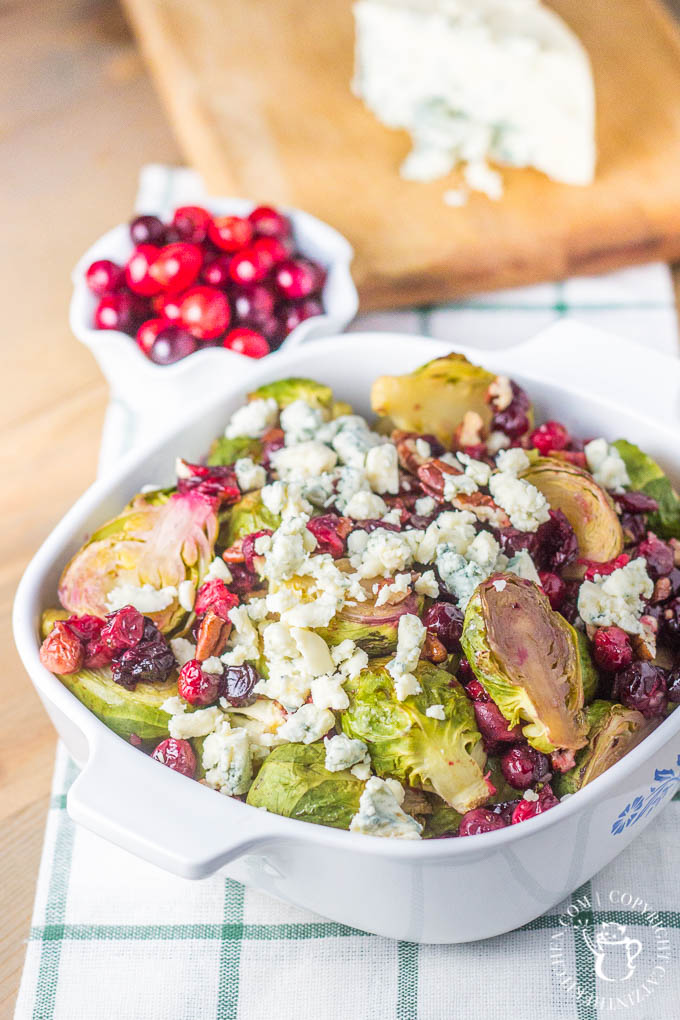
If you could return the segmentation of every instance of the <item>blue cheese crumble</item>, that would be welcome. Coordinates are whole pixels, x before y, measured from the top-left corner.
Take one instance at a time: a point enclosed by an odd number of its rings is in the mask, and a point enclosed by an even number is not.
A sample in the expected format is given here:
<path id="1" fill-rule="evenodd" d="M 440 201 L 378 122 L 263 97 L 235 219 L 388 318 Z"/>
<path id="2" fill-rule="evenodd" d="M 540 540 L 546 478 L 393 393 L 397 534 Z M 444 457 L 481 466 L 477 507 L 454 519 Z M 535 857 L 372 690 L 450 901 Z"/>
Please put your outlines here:
<path id="1" fill-rule="evenodd" d="M 593 581 L 584 581 L 579 589 L 578 602 L 578 612 L 586 624 L 600 627 L 614 625 L 631 634 L 641 634 L 643 629 L 640 619 L 644 611 L 643 599 L 649 599 L 653 592 L 654 585 L 646 570 L 646 561 L 642 558 L 637 558 L 608 575 L 596 575 Z"/>
<path id="2" fill-rule="evenodd" d="M 403 790 L 395 780 L 383 780 L 373 776 L 367 782 L 360 799 L 359 810 L 350 823 L 350 831 L 388 838 L 417 839 L 421 837 L 422 827 L 416 820 L 402 810 Z"/>

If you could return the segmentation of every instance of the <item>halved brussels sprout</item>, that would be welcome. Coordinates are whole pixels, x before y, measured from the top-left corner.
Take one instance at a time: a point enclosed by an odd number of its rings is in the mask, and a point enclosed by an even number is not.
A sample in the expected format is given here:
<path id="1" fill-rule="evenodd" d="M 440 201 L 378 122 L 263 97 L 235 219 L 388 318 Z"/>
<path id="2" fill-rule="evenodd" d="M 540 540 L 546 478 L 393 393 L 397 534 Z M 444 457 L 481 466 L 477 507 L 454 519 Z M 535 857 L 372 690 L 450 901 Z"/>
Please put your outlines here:
<path id="1" fill-rule="evenodd" d="M 146 584 L 156 589 L 178 586 L 187 579 L 198 586 L 212 559 L 218 530 L 218 517 L 213 503 L 192 490 L 182 493 L 159 491 L 135 496 L 120 515 L 99 528 L 65 567 L 59 585 L 59 597 L 63 606 L 73 614 L 92 614 L 103 618 L 108 613 L 107 596 L 118 585 L 128 584 L 138 587 Z M 165 609 L 147 613 L 162 632 L 170 632 L 188 617 L 175 595 Z"/>
<path id="2" fill-rule="evenodd" d="M 281 409 L 298 400 L 304 400 L 308 405 L 329 411 L 333 401 L 332 389 L 328 386 L 307 378 L 297 377 L 291 377 L 262 385 L 246 395 L 248 400 L 273 398 Z"/>
<path id="3" fill-rule="evenodd" d="M 574 465 L 554 458 L 539 458 L 522 474 L 522 478 L 534 485 L 547 499 L 551 507 L 562 511 L 574 530 L 579 544 L 579 558 L 602 562 L 610 561 L 622 552 L 624 544 L 624 536 L 613 502 L 607 494 L 594 480 L 590 474 Z M 574 562 L 563 571 L 565 577 L 571 579 L 581 579 L 585 571 L 585 565 Z"/>
<path id="4" fill-rule="evenodd" d="M 576 753 L 574 767 L 566 773 L 555 775 L 553 782 L 555 791 L 560 797 L 575 792 L 602 774 L 645 738 L 659 723 L 659 719 L 649 720 L 635 710 L 603 700 L 596 700 L 585 710 L 589 727 L 587 744 Z"/>
<path id="5" fill-rule="evenodd" d="M 247 803 L 287 817 L 348 830 L 351 819 L 359 811 L 359 803 L 364 784 L 347 770 L 328 772 L 325 767 L 325 746 L 321 741 L 307 745 L 288 743 L 275 748 L 263 763 L 247 795 Z"/>
<path id="6" fill-rule="evenodd" d="M 509 575 L 495 575 L 478 585 L 467 607 L 461 641 L 464 651 L 475 674 L 511 726 L 524 722 L 523 733 L 531 745 L 546 754 L 559 749 L 577 750 L 586 743 L 586 724 L 583 712 L 584 696 L 582 670 L 578 640 L 574 628 L 558 613 L 553 611 L 547 598 L 535 583 Z"/>
<path id="7" fill-rule="evenodd" d="M 280 523 L 280 517 L 269 511 L 262 501 L 259 490 L 245 495 L 231 507 L 225 526 L 224 533 L 220 535 L 220 540 L 224 540 L 228 547 L 240 538 L 261 530 L 276 530 Z"/>
<path id="8" fill-rule="evenodd" d="M 238 459 L 249 458 L 255 462 L 259 462 L 262 452 L 262 443 L 257 439 L 244 436 L 231 439 L 223 436 L 215 439 L 212 444 L 207 460 L 208 465 L 226 466 L 234 464 Z"/>
<path id="9" fill-rule="evenodd" d="M 84 669 L 72 674 L 57 676 L 64 686 L 113 731 L 128 740 L 133 733 L 142 740 L 157 742 L 169 736 L 168 725 L 171 716 L 161 708 L 166 699 L 177 695 L 177 680 L 160 683 L 138 683 L 134 690 L 128 690 L 113 680 L 109 667 L 95 670 Z"/>
<path id="10" fill-rule="evenodd" d="M 423 839 L 439 838 L 443 836 L 457 834 L 462 814 L 449 806 L 444 801 L 439 800 L 430 813 L 423 818 L 424 826 L 422 834 Z"/>
<path id="11" fill-rule="evenodd" d="M 578 644 L 578 652 L 580 663 L 584 702 L 587 705 L 592 702 L 597 690 L 599 679 L 597 671 L 591 657 L 589 643 L 584 633 L 574 628 Z"/>
<path id="12" fill-rule="evenodd" d="M 622 439 L 611 444 L 617 449 L 625 464 L 631 484 L 631 489 L 642 491 L 658 503 L 658 510 L 648 515 L 648 527 L 655 533 L 664 538 L 680 538 L 680 499 L 674 490 L 670 481 L 656 462 L 634 444 Z"/>
<path id="13" fill-rule="evenodd" d="M 493 411 L 485 398 L 489 386 L 496 377 L 484 369 L 471 363 L 461 354 L 452 353 L 446 357 L 433 360 L 407 375 L 379 377 L 373 384 L 371 392 L 371 405 L 376 414 L 388 420 L 392 427 L 412 432 L 433 434 L 445 445 L 450 446 L 456 429 L 466 413 L 471 411 L 479 414 L 485 427 L 490 425 Z M 381 431 L 387 425 L 383 421 Z"/>
<path id="14" fill-rule="evenodd" d="M 421 615 L 424 603 L 424 597 L 411 593 L 400 603 L 394 605 L 388 604 L 375 606 L 376 596 L 372 594 L 373 578 L 362 584 L 367 594 L 367 601 L 344 605 L 333 618 L 327 627 L 319 629 L 318 632 L 329 645 L 337 645 L 350 638 L 371 657 L 387 654 L 396 650 L 398 625 L 401 617 L 406 614 Z"/>
<path id="15" fill-rule="evenodd" d="M 351 703 L 341 716 L 341 727 L 349 736 L 363 740 L 367 745 L 374 770 L 378 776 L 395 778 L 404 784 L 436 793 L 452 808 L 464 812 L 487 801 L 490 795 L 483 776 L 485 756 L 472 705 L 459 682 L 448 673 L 425 660 L 419 662 L 415 674 L 422 690 L 420 694 L 397 701 L 393 680 L 386 668 L 388 659 L 372 660 L 356 680 L 345 685 Z M 426 716 L 426 709 L 434 705 L 442 705 L 445 715 L 443 720 Z"/>

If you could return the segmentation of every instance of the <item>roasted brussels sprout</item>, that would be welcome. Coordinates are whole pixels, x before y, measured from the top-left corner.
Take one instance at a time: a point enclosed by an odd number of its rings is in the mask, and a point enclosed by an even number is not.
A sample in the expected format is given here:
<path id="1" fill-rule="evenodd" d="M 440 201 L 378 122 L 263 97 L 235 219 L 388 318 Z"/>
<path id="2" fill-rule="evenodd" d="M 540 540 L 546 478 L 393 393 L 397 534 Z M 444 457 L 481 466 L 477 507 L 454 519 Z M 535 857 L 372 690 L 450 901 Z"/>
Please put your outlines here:
<path id="1" fill-rule="evenodd" d="M 333 401 L 333 394 L 330 387 L 307 378 L 292 377 L 265 384 L 247 394 L 248 400 L 273 398 L 281 409 L 298 400 L 303 400 L 310 406 L 329 411 Z"/>
<path id="2" fill-rule="evenodd" d="M 220 539 L 223 539 L 228 547 L 240 538 L 261 530 L 276 530 L 281 522 L 279 516 L 274 514 L 263 504 L 259 491 L 255 491 L 245 495 L 233 505 L 229 514 L 224 531 L 224 535 L 220 534 Z"/>
<path id="3" fill-rule="evenodd" d="M 444 802 L 440 800 L 427 815 L 423 817 L 424 826 L 422 834 L 422 839 L 439 838 L 443 836 L 454 836 L 458 831 L 462 814 L 449 806 Z"/>
<path id="4" fill-rule="evenodd" d="M 596 700 L 585 710 L 589 727 L 587 744 L 576 753 L 574 768 L 554 778 L 553 787 L 559 796 L 575 792 L 602 774 L 623 757 L 659 724 L 659 719 L 649 720 L 635 710 L 603 700 Z"/>
<path id="5" fill-rule="evenodd" d="M 486 428 L 491 424 L 492 410 L 485 398 L 489 386 L 495 378 L 493 374 L 469 362 L 463 355 L 453 353 L 445 357 L 431 361 L 408 375 L 379 377 L 373 384 L 371 392 L 371 405 L 376 414 L 389 421 L 393 427 L 412 432 L 433 434 L 447 446 L 451 445 L 454 433 L 467 412 L 477 412 Z M 387 426 L 383 422 L 381 432 Z"/>
<path id="6" fill-rule="evenodd" d="M 605 491 L 594 481 L 591 475 L 572 464 L 552 458 L 539 458 L 521 475 L 524 479 L 534 485 L 547 499 L 551 507 L 562 511 L 574 530 L 579 544 L 579 558 L 600 562 L 609 561 L 620 554 L 624 545 L 623 532 L 612 501 Z M 583 564 L 576 562 L 564 568 L 564 577 L 571 579 L 580 579 L 586 570 Z"/>
<path id="7" fill-rule="evenodd" d="M 218 529 L 218 517 L 213 503 L 191 489 L 183 493 L 159 491 L 137 495 L 120 515 L 99 528 L 66 566 L 59 583 L 59 597 L 63 606 L 73 614 L 91 614 L 102 617 L 112 610 L 106 599 L 118 586 L 130 585 L 136 588 L 149 585 L 154 589 L 169 589 L 166 608 L 146 613 L 161 631 L 168 632 L 178 627 L 188 615 L 180 605 L 177 590 L 182 581 L 191 580 L 197 587 L 212 560 Z"/>
<path id="8" fill-rule="evenodd" d="M 420 615 L 424 602 L 424 597 L 412 593 L 400 603 L 394 605 L 388 604 L 375 606 L 376 597 L 372 592 L 373 579 L 363 585 L 367 593 L 367 600 L 353 605 L 344 605 L 326 627 L 317 631 L 329 645 L 337 645 L 345 640 L 350 639 L 371 656 L 385 655 L 396 650 L 398 625 L 401 617 L 406 614 Z"/>
<path id="9" fill-rule="evenodd" d="M 209 466 L 224 466 L 231 465 L 241 458 L 249 458 L 255 462 L 259 462 L 262 452 L 262 443 L 257 439 L 243 436 L 232 439 L 222 436 L 213 441 L 207 461 Z"/>
<path id="10" fill-rule="evenodd" d="M 494 575 L 479 585 L 468 604 L 461 641 L 468 660 L 476 676 L 512 727 L 523 722 L 523 733 L 532 746 L 547 754 L 559 749 L 575 750 L 583 746 L 586 739 L 586 724 L 583 712 L 584 697 L 582 671 L 578 640 L 574 628 L 558 613 L 551 609 L 549 601 L 537 585 L 512 575 Z"/>
<path id="11" fill-rule="evenodd" d="M 287 817 L 348 830 L 352 817 L 357 813 L 364 784 L 347 770 L 328 772 L 325 767 L 325 748 L 322 741 L 306 745 L 290 743 L 275 748 L 263 763 L 247 795 L 247 803 Z"/>
<path id="12" fill-rule="evenodd" d="M 424 660 L 419 661 L 415 674 L 422 690 L 420 694 L 397 701 L 393 680 L 386 668 L 387 659 L 371 661 L 356 680 L 345 685 L 351 703 L 341 716 L 342 729 L 350 736 L 364 741 L 368 748 L 374 770 L 379 776 L 397 778 L 401 783 L 436 793 L 450 806 L 462 813 L 487 801 L 489 792 L 483 777 L 485 757 L 472 706 L 461 685 L 447 672 Z M 445 719 L 433 718 L 425 713 L 434 704 L 443 707 Z"/>
<path id="13" fill-rule="evenodd" d="M 680 501 L 669 480 L 657 463 L 634 444 L 622 439 L 611 444 L 617 449 L 625 464 L 631 484 L 631 489 L 642 491 L 658 503 L 658 510 L 648 515 L 648 527 L 656 534 L 664 538 L 680 538 Z"/>
<path id="14" fill-rule="evenodd" d="M 592 659 L 590 652 L 589 643 L 584 633 L 574 628 L 578 644 L 578 652 L 580 663 L 584 702 L 587 705 L 592 702 L 596 694 L 599 681 L 598 674 Z"/>
<path id="15" fill-rule="evenodd" d="M 177 695 L 177 680 L 161 683 L 138 683 L 134 690 L 129 690 L 114 681 L 109 667 L 95 670 L 86 669 L 66 675 L 58 675 L 61 682 L 72 693 L 103 722 L 115 732 L 126 739 L 133 735 L 144 741 L 159 741 L 169 736 L 168 725 L 170 717 L 161 707 L 167 699 Z"/>

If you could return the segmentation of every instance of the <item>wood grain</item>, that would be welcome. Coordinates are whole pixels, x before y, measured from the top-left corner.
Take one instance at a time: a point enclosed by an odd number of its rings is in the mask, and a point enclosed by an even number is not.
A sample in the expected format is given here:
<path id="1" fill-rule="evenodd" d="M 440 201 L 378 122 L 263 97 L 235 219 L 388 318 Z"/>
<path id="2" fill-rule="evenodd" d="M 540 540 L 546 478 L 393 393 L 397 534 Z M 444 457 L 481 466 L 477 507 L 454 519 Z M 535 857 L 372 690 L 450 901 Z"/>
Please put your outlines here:
<path id="1" fill-rule="evenodd" d="M 507 171 L 505 197 L 499 204 L 477 195 L 461 210 L 444 206 L 441 195 L 452 180 L 425 184 L 403 181 L 396 171 L 408 148 L 407 134 L 383 128 L 350 92 L 353 40 L 351 0 L 330 0 L 314 5 L 305 0 L 192 0 L 125 0 L 187 159 L 203 173 L 214 193 L 235 193 L 303 206 L 339 228 L 356 248 L 355 274 L 364 309 L 445 299 L 476 291 L 566 276 L 575 272 L 596 273 L 626 264 L 680 256 L 680 41 L 673 22 L 656 0 L 550 0 L 581 36 L 593 60 L 597 89 L 599 164 L 596 183 L 587 189 L 559 185 L 530 170 Z"/>

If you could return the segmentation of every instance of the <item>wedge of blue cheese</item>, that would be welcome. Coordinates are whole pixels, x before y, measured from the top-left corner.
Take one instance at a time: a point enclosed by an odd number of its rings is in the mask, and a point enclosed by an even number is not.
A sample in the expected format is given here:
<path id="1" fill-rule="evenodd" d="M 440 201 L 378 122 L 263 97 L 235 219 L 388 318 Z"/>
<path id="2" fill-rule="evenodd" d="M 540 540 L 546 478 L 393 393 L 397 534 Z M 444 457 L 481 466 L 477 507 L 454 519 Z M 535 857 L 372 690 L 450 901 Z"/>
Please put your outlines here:
<path id="1" fill-rule="evenodd" d="M 392 128 L 406 129 L 412 136 L 413 148 L 400 169 L 404 178 L 424 180 L 438 179 L 460 165 L 465 183 L 462 194 L 469 189 L 479 190 L 496 199 L 502 194 L 502 178 L 489 164 L 535 168 L 557 181 L 584 186 L 593 180 L 595 163 L 595 100 L 590 60 L 579 40 L 557 15 L 538 0 L 359 0 L 353 5 L 356 22 L 356 63 L 353 89 L 380 121 Z M 462 204 L 452 195 L 450 204 Z"/>

